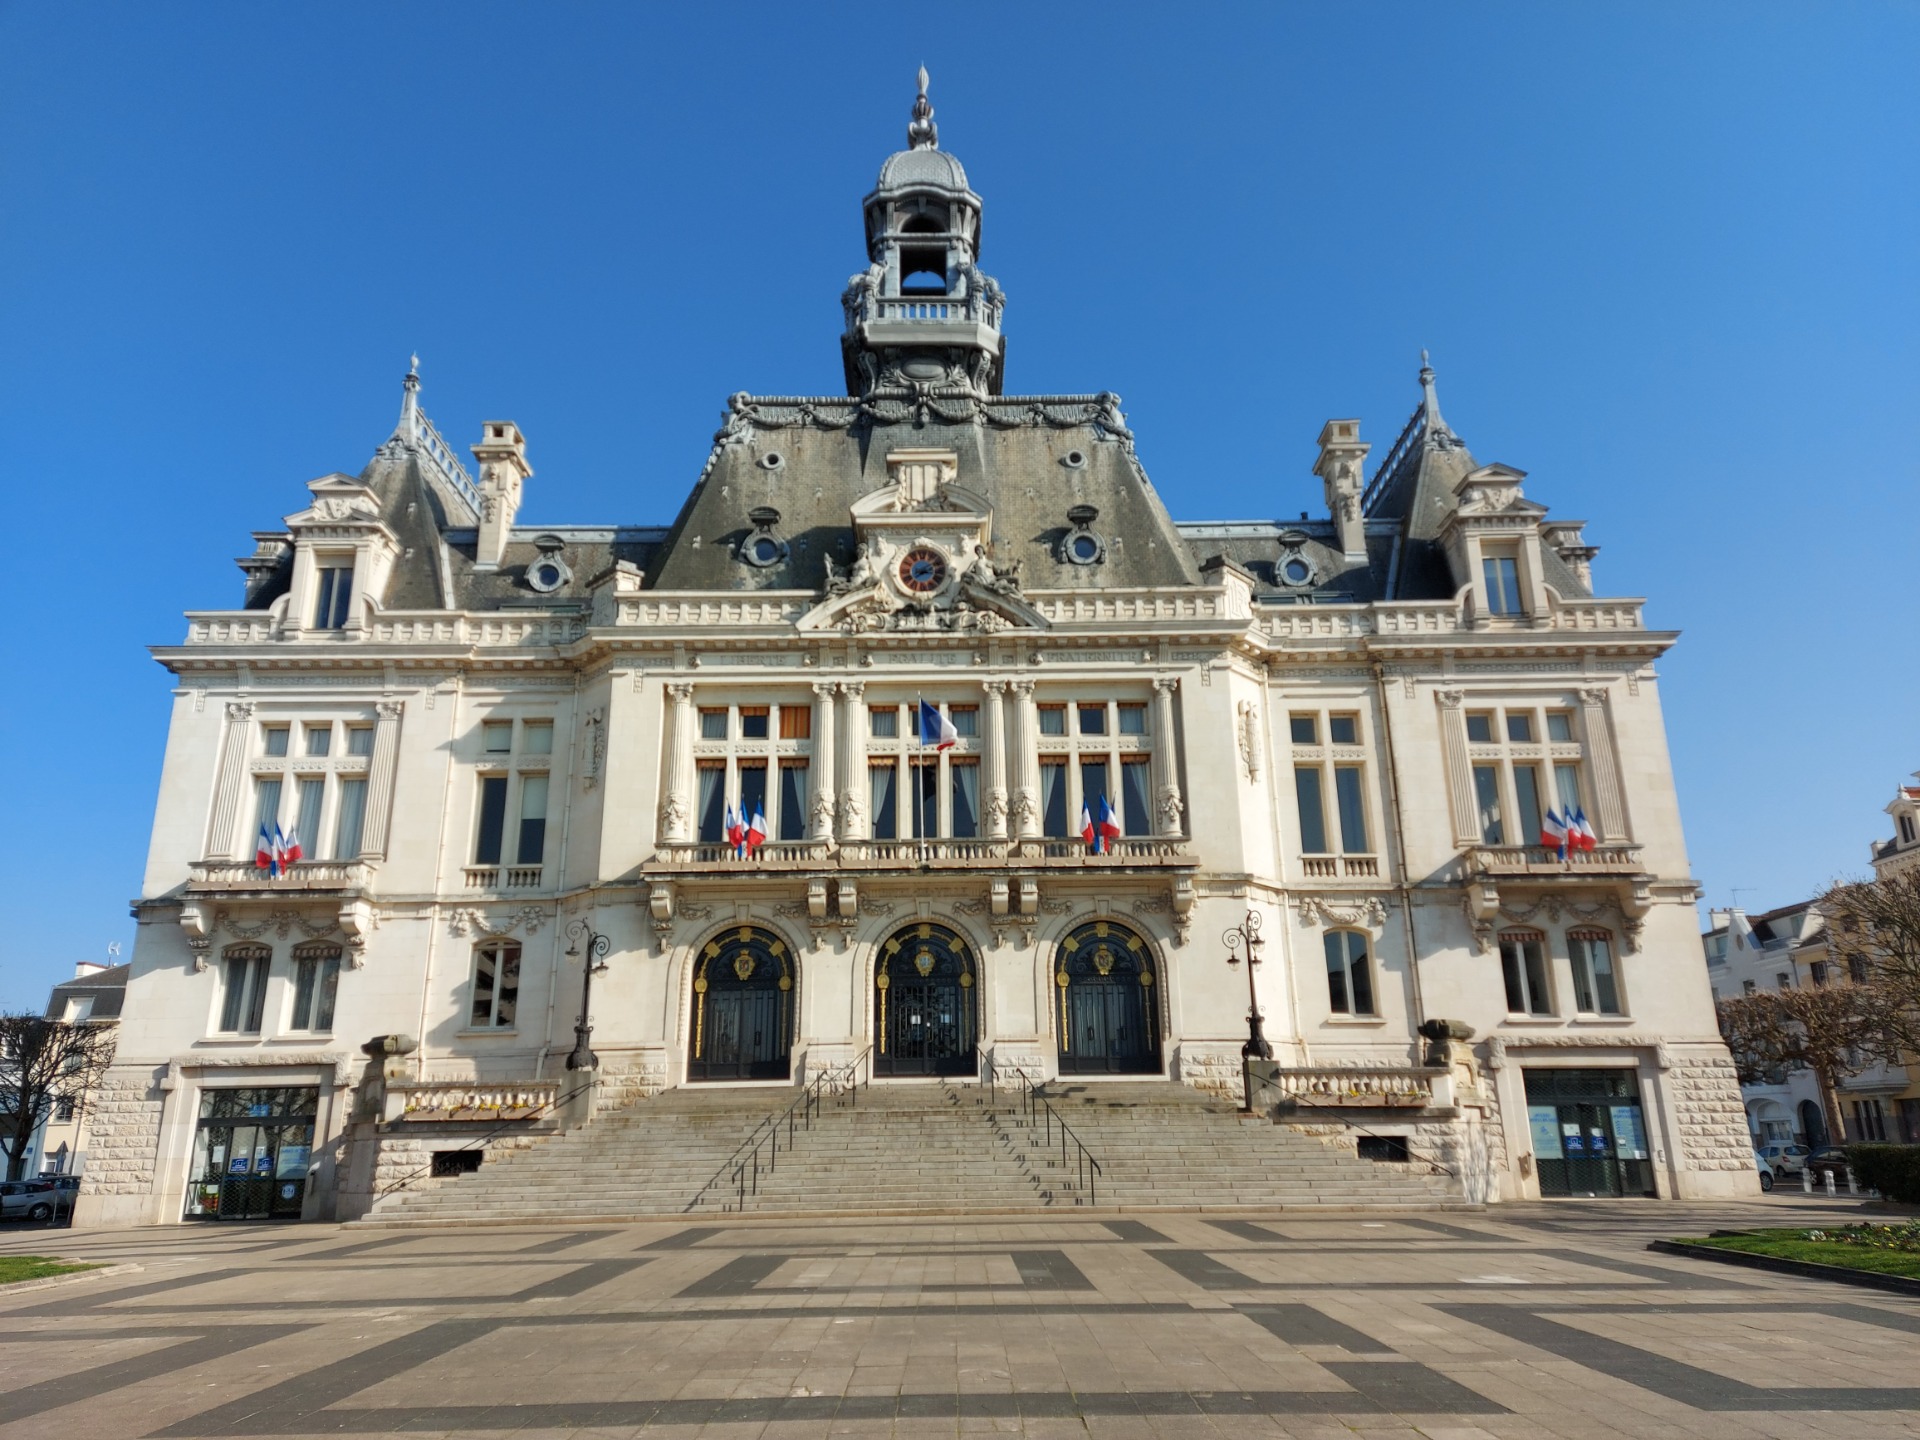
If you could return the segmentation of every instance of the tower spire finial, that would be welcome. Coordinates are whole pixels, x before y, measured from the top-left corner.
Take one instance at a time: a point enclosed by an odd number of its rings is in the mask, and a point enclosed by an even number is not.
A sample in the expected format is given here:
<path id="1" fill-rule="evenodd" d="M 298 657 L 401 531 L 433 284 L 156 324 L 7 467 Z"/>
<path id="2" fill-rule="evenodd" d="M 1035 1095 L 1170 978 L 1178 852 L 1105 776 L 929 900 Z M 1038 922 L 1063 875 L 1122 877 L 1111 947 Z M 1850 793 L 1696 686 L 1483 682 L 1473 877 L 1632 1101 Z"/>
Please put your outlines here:
<path id="1" fill-rule="evenodd" d="M 1434 371 L 1431 365 L 1429 351 L 1423 347 L 1421 354 L 1421 366 L 1419 378 L 1423 393 L 1422 401 L 1424 417 L 1424 429 L 1429 436 L 1452 435 L 1451 431 L 1441 414 L 1438 402 Z"/>
<path id="2" fill-rule="evenodd" d="M 918 94 L 913 104 L 908 132 L 909 147 L 913 149 L 938 149 L 937 127 L 934 122 L 934 111 L 928 96 L 929 75 L 923 64 L 918 71 Z"/>
<path id="3" fill-rule="evenodd" d="M 403 400 L 401 416 L 395 434 L 409 444 L 418 443 L 418 393 L 421 385 L 418 372 L 419 358 L 416 353 L 410 356 L 409 369 L 403 381 Z"/>

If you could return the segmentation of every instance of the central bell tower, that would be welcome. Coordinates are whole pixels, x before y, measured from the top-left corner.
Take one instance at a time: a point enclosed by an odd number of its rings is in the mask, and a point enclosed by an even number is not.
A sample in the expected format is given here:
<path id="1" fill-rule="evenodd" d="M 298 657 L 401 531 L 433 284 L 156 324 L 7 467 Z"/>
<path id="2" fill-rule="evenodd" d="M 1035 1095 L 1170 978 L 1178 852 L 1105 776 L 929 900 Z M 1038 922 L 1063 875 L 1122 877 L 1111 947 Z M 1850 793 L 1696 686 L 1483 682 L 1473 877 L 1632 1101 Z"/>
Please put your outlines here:
<path id="1" fill-rule="evenodd" d="M 863 201 L 868 268 L 852 278 L 842 298 L 846 318 L 842 345 L 847 393 L 859 397 L 882 391 L 968 390 L 987 395 L 1001 394 L 1005 345 L 1000 326 L 1005 297 L 997 284 L 979 268 L 982 204 L 956 158 L 940 149 L 923 66 L 907 132 L 909 148 L 890 155 L 882 165 L 876 188 Z"/>

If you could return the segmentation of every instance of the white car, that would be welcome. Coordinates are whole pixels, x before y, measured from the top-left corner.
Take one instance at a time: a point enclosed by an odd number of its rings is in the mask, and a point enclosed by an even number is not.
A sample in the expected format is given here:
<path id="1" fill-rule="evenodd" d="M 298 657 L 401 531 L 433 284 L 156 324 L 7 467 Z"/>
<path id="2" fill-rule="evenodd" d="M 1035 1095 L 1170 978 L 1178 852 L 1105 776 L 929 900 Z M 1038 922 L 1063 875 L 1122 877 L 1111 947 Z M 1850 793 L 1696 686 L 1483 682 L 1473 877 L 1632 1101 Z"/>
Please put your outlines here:
<path id="1" fill-rule="evenodd" d="M 1798 1144 L 1770 1143 L 1756 1148 L 1757 1152 L 1764 1157 L 1776 1174 L 1798 1174 L 1811 1152 L 1809 1147 Z"/>
<path id="2" fill-rule="evenodd" d="M 1754 1152 L 1754 1158 L 1762 1192 L 1769 1193 L 1775 1188 L 1775 1172 L 1764 1152 L 1757 1148 Z"/>

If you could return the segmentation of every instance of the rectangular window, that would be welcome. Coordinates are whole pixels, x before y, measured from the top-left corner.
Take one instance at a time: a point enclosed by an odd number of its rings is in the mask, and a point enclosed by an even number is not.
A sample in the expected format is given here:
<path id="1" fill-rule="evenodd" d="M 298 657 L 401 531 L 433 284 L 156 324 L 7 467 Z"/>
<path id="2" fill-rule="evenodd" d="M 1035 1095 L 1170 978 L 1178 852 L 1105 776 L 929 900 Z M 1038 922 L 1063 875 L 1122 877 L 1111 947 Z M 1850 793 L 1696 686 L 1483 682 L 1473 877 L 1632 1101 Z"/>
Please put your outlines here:
<path id="1" fill-rule="evenodd" d="M 264 1012 L 265 990 L 270 958 L 264 950 L 251 948 L 240 953 L 227 955 L 224 962 L 221 1032 L 255 1034 L 260 1032 Z"/>
<path id="2" fill-rule="evenodd" d="M 1121 763 L 1121 788 L 1123 832 L 1129 836 L 1146 836 L 1152 833 L 1152 823 L 1150 761 L 1127 759 Z"/>
<path id="3" fill-rule="evenodd" d="M 1621 1008 L 1609 937 L 1600 932 L 1571 932 L 1568 937 L 1576 1007 L 1582 1013 L 1619 1016 Z"/>
<path id="4" fill-rule="evenodd" d="M 1066 763 L 1059 761 L 1042 762 L 1040 767 L 1041 783 L 1040 803 L 1043 835 L 1062 839 L 1068 835 L 1068 792 Z"/>
<path id="5" fill-rule="evenodd" d="M 1581 808 L 1581 789 L 1579 781 L 1579 765 L 1570 763 L 1557 763 L 1554 767 L 1555 789 L 1563 816 Z"/>
<path id="6" fill-rule="evenodd" d="M 374 740 L 374 728 L 370 726 L 350 726 L 346 728 L 347 755 L 357 757 L 367 757 L 372 755 Z"/>
<path id="7" fill-rule="evenodd" d="M 522 722 L 523 753 L 529 755 L 551 755 L 553 751 L 553 722 L 543 720 Z"/>
<path id="8" fill-rule="evenodd" d="M 1309 714 L 1292 714 L 1290 718 L 1290 735 L 1292 743 L 1298 745 L 1318 745 L 1316 716 Z"/>
<path id="9" fill-rule="evenodd" d="M 779 734 L 781 739 L 811 739 L 811 709 L 804 705 L 784 705 L 780 708 L 779 721 Z"/>
<path id="10" fill-rule="evenodd" d="M 288 755 L 289 733 L 289 726 L 263 726 L 263 747 L 265 756 L 277 758 Z"/>
<path id="11" fill-rule="evenodd" d="M 1499 771 L 1496 765 L 1475 765 L 1472 770 L 1482 832 L 1482 842 L 1487 845 L 1501 845 L 1506 843 L 1499 794 Z"/>
<path id="12" fill-rule="evenodd" d="M 291 1030 L 325 1033 L 332 1031 L 340 961 L 338 950 L 305 954 L 295 953 L 295 992 Z"/>
<path id="13" fill-rule="evenodd" d="M 1828 966 L 1826 961 L 1814 961 L 1809 964 L 1810 980 L 1815 987 L 1825 986 L 1828 976 Z"/>
<path id="14" fill-rule="evenodd" d="M 367 782 L 365 778 L 342 779 L 338 788 L 339 809 L 336 820 L 333 859 L 350 860 L 358 857 L 363 847 L 363 830 Z"/>
<path id="15" fill-rule="evenodd" d="M 477 835 L 474 856 L 475 865 L 496 865 L 500 863 L 503 847 L 507 798 L 507 778 L 503 776 L 487 776 L 480 779 Z"/>
<path id="16" fill-rule="evenodd" d="M 897 818 L 897 798 L 898 780 L 897 767 L 891 763 L 870 765 L 870 803 L 873 838 L 877 840 L 893 840 L 899 837 Z M 876 723 L 884 714 L 889 720 L 896 718 L 893 712 L 874 711 Z"/>
<path id="17" fill-rule="evenodd" d="M 1543 938 L 1534 934 L 1502 935 L 1500 942 L 1504 981 L 1509 1012 L 1515 1014 L 1548 1015 L 1552 1013 Z"/>
<path id="18" fill-rule="evenodd" d="M 256 795 L 256 811 L 252 838 L 256 841 L 263 832 L 271 839 L 279 816 L 282 782 L 279 778 L 260 778 L 255 781 Z"/>
<path id="19" fill-rule="evenodd" d="M 914 789 L 914 813 L 908 817 L 917 839 L 940 835 L 940 821 L 939 766 L 937 760 L 930 757 L 909 765 Z"/>
<path id="20" fill-rule="evenodd" d="M 1350 854 L 1364 854 L 1369 852 L 1363 789 L 1363 772 L 1360 766 L 1336 766 L 1334 770 L 1336 798 L 1343 851 Z"/>
<path id="21" fill-rule="evenodd" d="M 1548 738 L 1552 743 L 1571 743 L 1574 739 L 1570 712 L 1548 712 L 1547 719 Z"/>
<path id="22" fill-rule="evenodd" d="M 769 708 L 764 706 L 744 707 L 740 707 L 740 736 L 744 739 L 766 739 L 769 734 Z"/>
<path id="23" fill-rule="evenodd" d="M 347 623 L 352 590 L 353 569 L 350 563 L 342 565 L 322 565 L 317 572 L 317 600 L 315 610 L 314 627 L 321 629 L 343 629 Z"/>
<path id="24" fill-rule="evenodd" d="M 977 737 L 979 733 L 978 722 L 978 706 L 957 706 L 949 706 L 949 716 L 957 734 L 962 737 Z"/>
<path id="25" fill-rule="evenodd" d="M 1521 612 L 1516 556 L 1487 555 L 1483 557 L 1483 572 L 1488 601 L 1489 613 L 1497 615 L 1513 615 Z"/>
<path id="26" fill-rule="evenodd" d="M 516 851 L 516 863 L 523 865 L 542 865 L 549 793 L 549 777 L 544 774 L 526 774 L 521 777 L 519 830 Z"/>
<path id="27" fill-rule="evenodd" d="M 495 942 L 476 949 L 470 1020 L 471 1028 L 512 1028 L 515 1022 L 520 962 L 520 945 L 510 942 Z"/>
<path id="28" fill-rule="evenodd" d="M 296 833 L 303 850 L 313 858 L 319 858 L 319 849 L 321 816 L 325 790 L 324 777 L 302 777 L 297 782 Z"/>
<path id="29" fill-rule="evenodd" d="M 1044 736 L 1064 736 L 1066 732 L 1066 707 L 1062 705 L 1042 705 L 1037 707 L 1037 714 L 1039 725 L 1039 733 Z"/>
<path id="30" fill-rule="evenodd" d="M 699 764 L 697 771 L 697 841 L 706 844 L 715 844 L 724 841 L 724 764 L 717 763 Z"/>
<path id="31" fill-rule="evenodd" d="M 1329 854 L 1321 772 L 1318 766 L 1297 766 L 1295 770 L 1296 792 L 1300 826 L 1300 844 L 1303 854 Z"/>
<path id="32" fill-rule="evenodd" d="M 1350 714 L 1329 716 L 1328 722 L 1330 743 L 1337 745 L 1353 745 L 1358 743 L 1358 717 Z"/>
<path id="33" fill-rule="evenodd" d="M 309 724 L 304 727 L 305 754 L 310 757 L 327 757 L 330 751 L 332 730 L 331 724 Z"/>
<path id="34" fill-rule="evenodd" d="M 1533 743 L 1533 720 L 1530 711 L 1510 711 L 1506 712 L 1506 727 L 1508 741 L 1515 743 Z"/>
<path id="35" fill-rule="evenodd" d="M 1109 796 L 1110 781 L 1108 763 L 1104 760 L 1081 759 L 1080 771 L 1084 811 L 1087 817 L 1097 824 L 1101 813 L 1101 801 Z M 1076 834 L 1078 832 L 1078 817 L 1074 817 Z"/>
<path id="36" fill-rule="evenodd" d="M 723 740 L 727 739 L 728 723 L 728 711 L 723 708 L 706 708 L 699 711 L 700 738 L 710 740 Z"/>
<path id="37" fill-rule="evenodd" d="M 870 734 L 878 738 L 896 738 L 898 734 L 898 721 L 899 717 L 897 707 L 875 707 L 870 709 Z"/>
<path id="38" fill-rule="evenodd" d="M 1144 735 L 1146 731 L 1146 722 L 1147 708 L 1145 704 L 1123 703 L 1117 707 L 1118 717 L 1118 733 L 1122 735 Z"/>
<path id="39" fill-rule="evenodd" d="M 780 814 L 778 824 L 778 838 L 782 840 L 797 841 L 806 839 L 808 794 L 808 765 L 803 763 L 783 763 L 780 768 Z M 783 720 L 789 712 L 782 709 Z"/>
<path id="40" fill-rule="evenodd" d="M 767 801 L 767 768 L 764 762 L 739 765 L 738 773 L 740 819 L 749 824 L 757 813 L 764 818 Z M 765 714 L 761 718 L 764 726 Z"/>
<path id="41" fill-rule="evenodd" d="M 511 752 L 512 746 L 513 725 L 511 721 L 483 721 L 482 730 L 483 752 L 490 754 L 507 754 Z"/>
<path id="42" fill-rule="evenodd" d="M 1366 937 L 1357 931 L 1328 931 L 1324 938 L 1324 949 L 1328 975 L 1330 1006 L 1333 1013 L 1372 1016 L 1375 1012 Z"/>
<path id="43" fill-rule="evenodd" d="M 1536 766 L 1529 765 L 1517 765 L 1512 769 L 1516 804 L 1516 822 L 1518 829 L 1514 843 L 1529 845 L 1540 843 L 1543 834 L 1542 815 L 1539 791 L 1539 773 Z"/>
<path id="44" fill-rule="evenodd" d="M 951 822 L 951 835 L 955 838 L 973 838 L 978 836 L 978 796 L 979 768 L 977 764 L 955 761 L 950 764 L 951 782 L 950 806 Z"/>
<path id="45" fill-rule="evenodd" d="M 1107 733 L 1107 707 L 1103 704 L 1083 704 L 1078 706 L 1078 733 L 1085 735 L 1103 735 Z"/>
<path id="46" fill-rule="evenodd" d="M 1871 967 L 1866 957 L 1861 955 L 1851 955 L 1847 960 L 1850 980 L 1857 984 L 1865 984 L 1871 980 Z"/>
<path id="47" fill-rule="evenodd" d="M 1482 744 L 1493 744 L 1493 715 L 1489 712 L 1475 712 L 1467 714 L 1465 718 L 1467 736 L 1469 743 Z"/>

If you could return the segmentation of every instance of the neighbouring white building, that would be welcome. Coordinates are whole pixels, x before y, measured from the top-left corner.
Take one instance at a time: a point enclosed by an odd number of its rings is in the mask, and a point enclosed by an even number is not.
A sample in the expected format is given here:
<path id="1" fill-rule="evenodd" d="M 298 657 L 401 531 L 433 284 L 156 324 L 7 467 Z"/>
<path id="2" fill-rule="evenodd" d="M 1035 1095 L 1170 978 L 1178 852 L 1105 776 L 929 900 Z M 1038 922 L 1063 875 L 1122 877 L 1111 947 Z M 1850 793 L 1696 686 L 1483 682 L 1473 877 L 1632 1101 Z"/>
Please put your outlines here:
<path id="1" fill-rule="evenodd" d="M 1819 926 L 1810 901 L 1750 916 L 1740 908 L 1710 912 L 1710 928 L 1701 937 L 1710 985 L 1715 1001 L 1764 990 L 1795 988 L 1801 978 L 1794 951 L 1803 936 Z M 1801 1144 L 1820 1149 L 1830 1139 L 1816 1077 L 1809 1069 L 1784 1067 L 1761 1082 L 1741 1085 L 1750 1131 L 1756 1145 Z"/>
<path id="2" fill-rule="evenodd" d="M 704 468 L 670 525 L 520 523 L 533 466 L 517 425 L 485 421 L 472 477 L 420 408 L 418 374 L 407 374 L 399 424 L 360 472 L 321 475 L 255 543 L 233 608 L 190 611 L 183 641 L 154 650 L 176 685 L 118 1061 L 95 1117 L 81 1223 L 358 1213 L 382 1177 L 483 1118 L 549 1125 L 592 951 L 565 933 L 582 919 L 609 941 L 591 1007 L 600 1111 L 669 1086 L 785 1084 L 849 1062 L 887 1083 L 974 1072 L 985 1057 L 1043 1074 L 1155 1076 L 1237 1094 L 1248 990 L 1219 937 L 1254 913 L 1265 945 L 1257 992 L 1284 1089 L 1465 1157 L 1486 1199 L 1572 1192 L 1718 1197 L 1756 1188 L 1739 1095 L 1695 951 L 1694 903 L 1653 666 L 1677 637 L 1645 627 L 1640 600 L 1599 595 L 1580 522 L 1552 519 L 1518 469 L 1478 461 L 1442 416 L 1430 368 L 1407 423 L 1373 466 L 1359 420 L 1335 418 L 1295 454 L 1323 509 L 1315 520 L 1176 521 L 1148 479 L 1116 396 L 1007 394 L 1002 291 L 980 268 L 982 201 L 936 138 L 923 84 L 909 137 L 864 201 L 865 266 L 844 292 L 845 395 L 732 397 Z M 1543 808 L 1583 807 L 1599 843 L 1566 861 L 1536 845 Z M 275 879 L 253 863 L 258 834 L 296 830 L 307 856 Z M 724 838 L 732 807 L 767 820 L 765 849 L 743 861 Z M 950 748 L 918 743 L 920 701 L 952 723 Z M 1099 854 L 1075 837 L 1105 811 L 1120 835 Z M 1277 510 L 1265 471 L 1285 454 L 1260 456 L 1248 507 Z"/>

